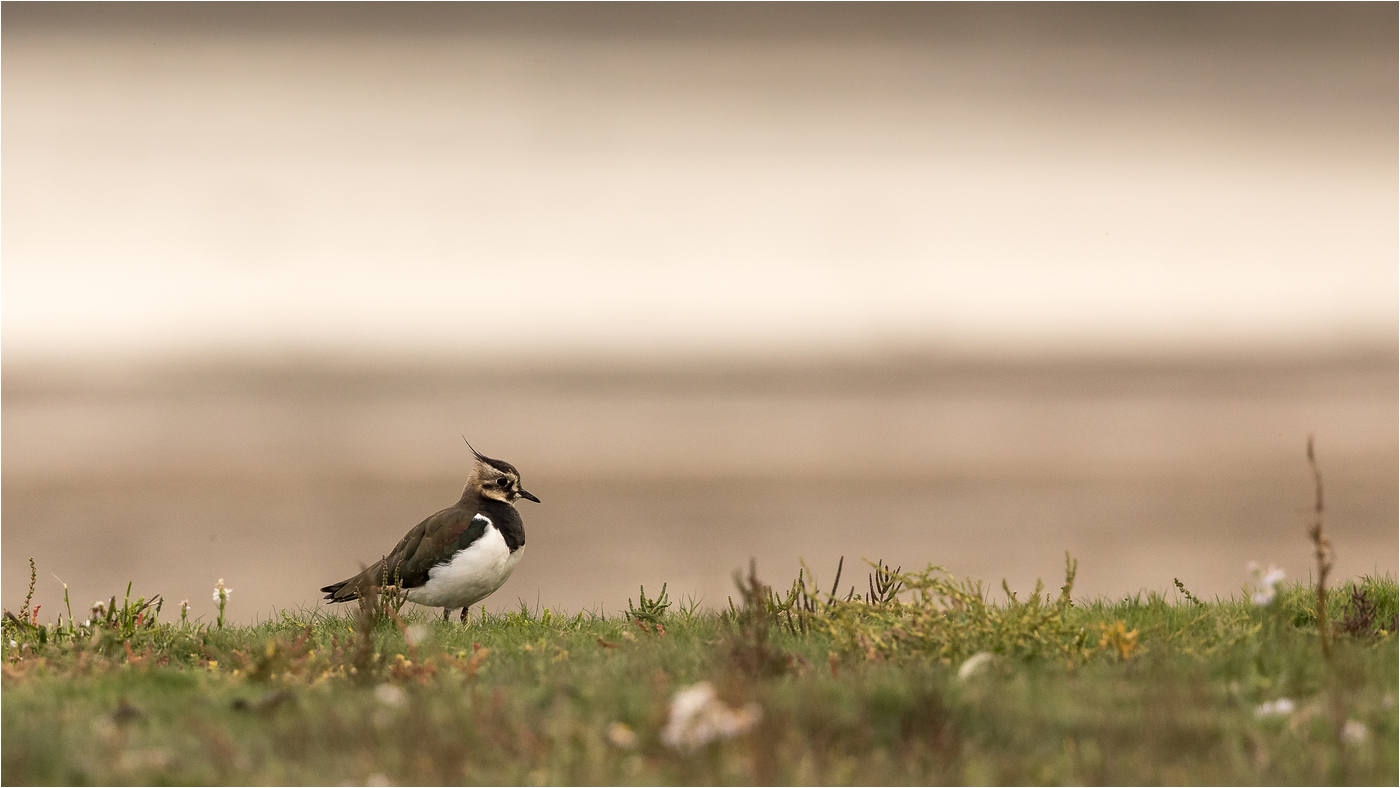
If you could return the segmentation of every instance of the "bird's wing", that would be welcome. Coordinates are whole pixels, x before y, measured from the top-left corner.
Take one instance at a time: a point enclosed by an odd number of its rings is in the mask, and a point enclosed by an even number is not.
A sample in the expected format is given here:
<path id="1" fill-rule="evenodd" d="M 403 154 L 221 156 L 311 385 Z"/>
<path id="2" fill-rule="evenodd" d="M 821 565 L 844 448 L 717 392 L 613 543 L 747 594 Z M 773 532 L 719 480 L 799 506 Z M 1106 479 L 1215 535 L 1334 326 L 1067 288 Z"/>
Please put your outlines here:
<path id="1" fill-rule="evenodd" d="M 412 588 L 424 585 L 428 580 L 429 571 L 436 565 L 450 561 L 457 552 L 469 546 L 483 535 L 489 520 L 472 512 L 454 507 L 443 510 L 428 518 L 409 532 L 389 556 L 390 583 L 397 577 L 401 588 Z"/>
<path id="2" fill-rule="evenodd" d="M 429 517 L 410 530 L 387 556 L 350 579 L 322 588 L 330 601 L 337 602 L 356 600 L 371 589 L 384 585 L 412 588 L 424 585 L 433 566 L 451 560 L 457 551 L 464 549 L 482 536 L 489 520 L 452 506 Z"/>
<path id="3" fill-rule="evenodd" d="M 341 582 L 320 589 L 327 594 L 326 599 L 335 602 L 352 601 L 368 593 L 371 589 L 387 585 L 405 587 L 413 587 L 405 583 L 404 556 L 414 554 L 419 548 L 430 525 L 447 510 L 432 516 L 410 529 L 390 553 L 356 575 Z M 423 578 L 417 585 L 426 582 L 426 573 Z"/>

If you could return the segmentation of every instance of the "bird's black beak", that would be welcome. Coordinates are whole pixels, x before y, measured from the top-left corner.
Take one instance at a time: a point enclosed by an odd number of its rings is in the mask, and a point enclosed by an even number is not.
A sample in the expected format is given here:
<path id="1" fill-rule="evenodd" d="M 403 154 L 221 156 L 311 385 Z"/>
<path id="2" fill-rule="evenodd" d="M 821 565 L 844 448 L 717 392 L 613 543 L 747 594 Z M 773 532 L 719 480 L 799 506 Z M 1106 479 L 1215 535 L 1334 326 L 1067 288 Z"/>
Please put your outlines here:
<path id="1" fill-rule="evenodd" d="M 518 490 L 518 495 L 521 497 L 534 502 L 539 503 L 541 500 L 534 495 L 523 489 Z"/>

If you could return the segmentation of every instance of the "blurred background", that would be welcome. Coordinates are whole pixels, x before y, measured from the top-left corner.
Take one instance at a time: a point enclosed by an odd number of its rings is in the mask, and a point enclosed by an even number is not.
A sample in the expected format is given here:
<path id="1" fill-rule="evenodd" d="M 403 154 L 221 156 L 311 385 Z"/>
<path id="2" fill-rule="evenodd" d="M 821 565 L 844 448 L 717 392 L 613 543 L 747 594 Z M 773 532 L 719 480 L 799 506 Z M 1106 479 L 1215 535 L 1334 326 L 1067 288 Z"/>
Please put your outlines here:
<path id="1" fill-rule="evenodd" d="M 77 612 L 127 586 L 209 617 L 215 580 L 226 579 L 235 621 L 317 604 L 317 589 L 380 557 L 418 520 L 456 501 L 471 458 L 461 439 L 517 465 L 542 504 L 522 503 L 529 544 L 522 566 L 487 607 L 540 606 L 617 613 L 640 585 L 721 607 L 751 557 L 765 580 L 785 586 L 804 561 L 827 584 L 844 555 L 844 586 L 865 584 L 864 559 L 947 570 L 1028 591 L 1038 577 L 1057 590 L 1067 550 L 1079 560 L 1078 597 L 1170 590 L 1176 577 L 1200 597 L 1239 594 L 1251 559 L 1309 578 L 1307 436 L 1315 432 L 1339 577 L 1397 572 L 1397 15 L 1395 4 L 177 4 L 5 3 L 2 12 L 3 606 L 20 608 L 35 557 L 42 620 L 61 610 L 65 581 Z"/>

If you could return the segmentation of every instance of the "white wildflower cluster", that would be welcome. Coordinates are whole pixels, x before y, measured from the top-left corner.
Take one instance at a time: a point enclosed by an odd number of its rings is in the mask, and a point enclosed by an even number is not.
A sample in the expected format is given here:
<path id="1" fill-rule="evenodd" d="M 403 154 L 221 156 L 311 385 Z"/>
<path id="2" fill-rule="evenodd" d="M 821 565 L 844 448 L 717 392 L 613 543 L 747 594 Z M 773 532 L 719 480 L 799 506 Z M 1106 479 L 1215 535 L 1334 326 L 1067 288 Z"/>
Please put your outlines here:
<path id="1" fill-rule="evenodd" d="M 232 589 L 226 587 L 224 579 L 220 578 L 217 583 L 212 596 L 212 601 L 217 603 L 222 602 L 226 602 L 232 593 Z"/>
<path id="2" fill-rule="evenodd" d="M 1359 745 L 1364 743 L 1368 737 L 1368 730 L 1366 725 L 1358 720 L 1350 719 L 1344 723 L 1341 733 L 1341 738 L 1343 742 L 1349 745 Z"/>
<path id="3" fill-rule="evenodd" d="M 1292 714 L 1295 709 L 1295 704 L 1291 699 L 1284 697 L 1271 702 L 1266 702 L 1257 707 L 1255 711 L 1255 716 L 1259 718 Z"/>
<path id="4" fill-rule="evenodd" d="M 388 683 L 377 686 L 374 693 L 376 699 L 383 705 L 391 707 L 399 707 L 404 705 L 407 700 L 407 696 L 403 689 L 397 686 Z"/>
<path id="5" fill-rule="evenodd" d="M 671 704 L 669 721 L 661 733 L 662 742 L 676 750 L 693 751 L 712 742 L 731 738 L 752 728 L 761 718 L 761 708 L 755 703 L 749 703 L 741 709 L 730 707 L 718 698 L 710 682 L 701 682 L 680 690 L 674 695 Z"/>
<path id="6" fill-rule="evenodd" d="M 1257 562 L 1251 561 L 1246 568 L 1255 576 L 1255 590 L 1252 595 L 1253 602 L 1257 605 L 1268 605 L 1275 599 L 1276 593 L 1275 586 L 1286 578 L 1285 571 L 1271 563 L 1267 570 L 1262 569 Z"/>
<path id="7" fill-rule="evenodd" d="M 961 665 L 958 671 L 958 678 L 961 680 L 966 680 L 981 670 L 984 666 L 992 661 L 994 657 L 991 653 L 983 651 L 973 655 L 964 661 Z"/>

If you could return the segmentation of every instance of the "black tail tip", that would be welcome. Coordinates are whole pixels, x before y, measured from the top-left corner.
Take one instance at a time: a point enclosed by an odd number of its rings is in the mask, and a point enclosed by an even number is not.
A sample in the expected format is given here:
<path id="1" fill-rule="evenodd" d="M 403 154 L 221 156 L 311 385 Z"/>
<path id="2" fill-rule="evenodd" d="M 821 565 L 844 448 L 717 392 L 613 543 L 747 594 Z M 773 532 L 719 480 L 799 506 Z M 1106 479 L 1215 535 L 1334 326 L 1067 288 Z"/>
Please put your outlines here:
<path id="1" fill-rule="evenodd" d="M 347 585 L 348 581 L 341 582 L 329 585 L 320 589 L 321 592 L 326 594 L 325 600 L 333 602 L 339 602 L 350 601 L 359 595 L 337 598 L 337 594 Z"/>

